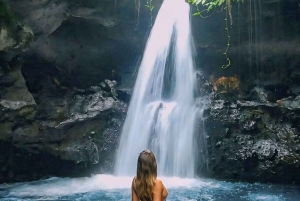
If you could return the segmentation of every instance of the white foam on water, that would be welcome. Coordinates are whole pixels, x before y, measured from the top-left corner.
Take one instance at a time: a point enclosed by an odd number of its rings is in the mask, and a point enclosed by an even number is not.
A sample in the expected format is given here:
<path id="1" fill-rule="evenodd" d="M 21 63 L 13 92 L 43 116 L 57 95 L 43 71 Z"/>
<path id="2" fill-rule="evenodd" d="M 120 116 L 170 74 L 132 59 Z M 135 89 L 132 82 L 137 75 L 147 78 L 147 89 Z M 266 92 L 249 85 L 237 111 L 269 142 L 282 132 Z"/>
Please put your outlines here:
<path id="1" fill-rule="evenodd" d="M 246 197 L 248 198 L 252 201 L 281 201 L 286 200 L 281 197 L 283 196 L 275 195 L 259 194 L 251 194 Z"/>
<path id="2" fill-rule="evenodd" d="M 177 188 L 182 188 L 186 189 L 189 188 L 203 188 L 201 187 L 210 188 L 219 188 L 220 186 L 217 182 L 209 180 L 199 179 L 182 178 L 176 177 L 160 177 L 160 178 L 163 182 L 165 186 L 167 186 L 168 189 Z"/>
<path id="3" fill-rule="evenodd" d="M 36 182 L 32 182 L 16 184 L 9 185 L 5 187 L 9 192 L 9 197 L 49 197 L 49 196 L 53 197 L 69 195 L 94 191 L 106 190 L 118 191 L 121 189 L 130 189 L 132 181 L 132 177 L 118 177 L 111 175 L 100 174 L 91 177 L 81 178 L 53 178 L 46 180 Z M 168 189 L 177 188 L 192 188 L 194 187 L 199 188 L 203 187 L 210 188 L 217 188 L 220 186 L 215 182 L 203 181 L 199 179 L 184 179 L 176 177 L 163 177 L 160 178 Z"/>

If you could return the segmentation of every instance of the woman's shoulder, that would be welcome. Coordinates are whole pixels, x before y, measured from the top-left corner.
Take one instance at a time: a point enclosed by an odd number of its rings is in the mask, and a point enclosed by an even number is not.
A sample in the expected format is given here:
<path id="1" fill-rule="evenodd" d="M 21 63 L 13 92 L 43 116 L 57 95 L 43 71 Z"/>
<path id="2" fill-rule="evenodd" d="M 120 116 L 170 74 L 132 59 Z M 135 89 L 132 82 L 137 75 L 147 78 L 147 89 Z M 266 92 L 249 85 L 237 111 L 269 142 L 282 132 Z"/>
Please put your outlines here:
<path id="1" fill-rule="evenodd" d="M 132 182 L 132 187 L 134 187 L 135 189 L 136 177 L 133 177 Z"/>
<path id="2" fill-rule="evenodd" d="M 153 193 L 161 196 L 162 199 L 160 200 L 164 200 L 168 195 L 168 192 L 163 183 L 162 180 L 157 178 L 155 181 L 155 183 Z"/>
<path id="3" fill-rule="evenodd" d="M 155 182 L 155 186 L 159 187 L 163 187 L 163 183 L 161 179 L 157 178 L 156 178 Z"/>
<path id="4" fill-rule="evenodd" d="M 156 178 L 155 181 L 156 182 L 162 183 L 162 180 L 160 178 Z"/>

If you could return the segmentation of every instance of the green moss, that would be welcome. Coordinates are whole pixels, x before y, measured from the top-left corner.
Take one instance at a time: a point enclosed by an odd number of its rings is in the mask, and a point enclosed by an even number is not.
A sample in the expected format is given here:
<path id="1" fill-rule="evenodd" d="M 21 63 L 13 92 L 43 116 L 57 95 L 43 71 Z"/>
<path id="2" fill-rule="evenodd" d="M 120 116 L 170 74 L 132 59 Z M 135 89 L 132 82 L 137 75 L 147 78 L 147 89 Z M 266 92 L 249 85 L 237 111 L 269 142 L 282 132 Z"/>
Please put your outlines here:
<path id="1" fill-rule="evenodd" d="M 93 126 L 91 127 L 90 128 L 87 132 L 91 137 L 92 139 L 98 146 L 103 145 L 105 138 L 104 140 L 103 132 L 105 124 L 106 124 L 105 119 L 100 119 L 102 120 L 97 120 L 99 121 L 97 125 L 98 126 L 97 128 Z"/>
<path id="2" fill-rule="evenodd" d="M 39 131 L 40 126 L 39 123 L 35 122 L 33 124 L 26 126 L 28 127 L 23 128 L 26 134 L 26 137 L 27 135 L 29 139 L 32 138 L 38 137 L 40 133 L 40 129 Z"/>
<path id="3" fill-rule="evenodd" d="M 92 138 L 92 142 L 93 140 L 98 146 L 102 146 L 104 143 L 104 138 L 103 133 L 94 133 L 96 134 L 91 137 Z"/>
<path id="4" fill-rule="evenodd" d="M 7 41 L 4 41 L 4 45 L 3 47 L 3 42 L 2 40 L 2 45 L 0 44 L 1 45 L 0 50 L 7 49 L 5 48 L 11 47 L 16 45 L 15 33 L 17 29 L 17 19 L 15 14 L 3 0 L 0 0 L 0 31 L 3 36 L 4 33 L 4 36 L 8 37 Z"/>
<path id="5" fill-rule="evenodd" d="M 1 0 L 0 1 L 0 19 L 2 23 L 3 21 L 4 25 L 9 26 L 13 24 L 16 24 L 17 20 L 17 18 L 13 11 L 8 7 L 8 5 Z M 0 26 L 4 26 L 2 25 L 0 24 Z"/>
<path id="6" fill-rule="evenodd" d="M 0 140 L 7 140 L 11 137 L 12 133 L 12 129 L 14 125 L 14 123 L 10 122 L 6 123 L 0 123 Z"/>
<path id="7" fill-rule="evenodd" d="M 93 135 L 91 135 L 92 140 L 98 145 L 101 144 L 101 146 L 104 142 L 104 139 L 105 141 L 102 131 L 100 134 L 100 132 L 91 131 L 91 134 L 93 132 Z"/>
<path id="8" fill-rule="evenodd" d="M 34 118 L 36 112 L 34 108 L 35 107 L 27 107 L 23 108 L 20 112 L 19 110 L 19 114 L 22 118 L 23 117 L 27 119 L 31 119 Z"/>
<path id="9" fill-rule="evenodd" d="M 62 107 L 57 107 L 56 110 L 55 124 L 58 125 L 64 121 L 69 117 L 66 116 L 65 109 Z"/>
<path id="10" fill-rule="evenodd" d="M 259 129 L 261 130 L 261 134 L 259 138 L 260 139 L 270 139 L 272 135 L 273 134 L 269 132 L 271 131 L 269 131 L 264 128 Z"/>
<path id="11" fill-rule="evenodd" d="M 286 162 L 288 164 L 297 164 L 299 161 L 299 156 L 291 155 L 287 156 L 286 155 L 283 159 L 285 163 Z"/>

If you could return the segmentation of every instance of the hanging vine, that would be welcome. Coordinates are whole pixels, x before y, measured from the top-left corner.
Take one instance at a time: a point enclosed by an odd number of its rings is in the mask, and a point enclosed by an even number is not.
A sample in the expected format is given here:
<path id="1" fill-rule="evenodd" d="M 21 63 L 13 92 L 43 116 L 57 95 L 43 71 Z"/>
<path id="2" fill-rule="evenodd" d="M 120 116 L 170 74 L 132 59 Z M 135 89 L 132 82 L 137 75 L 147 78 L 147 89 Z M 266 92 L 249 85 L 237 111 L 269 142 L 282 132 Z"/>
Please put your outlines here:
<path id="1" fill-rule="evenodd" d="M 136 13 L 135 11 L 136 15 L 135 18 L 136 16 L 135 22 L 136 20 L 136 30 L 139 30 L 139 25 L 140 11 L 140 0 L 135 0 L 135 7 Z"/>
<path id="2" fill-rule="evenodd" d="M 225 9 L 226 11 L 225 24 L 225 29 L 227 36 L 227 42 L 225 51 L 223 53 L 228 63 L 223 65 L 222 64 L 222 68 L 226 68 L 230 66 L 231 65 L 231 61 L 229 57 L 228 56 L 228 52 L 230 45 L 231 39 L 229 31 L 229 25 L 228 21 L 230 21 L 230 25 L 232 26 L 233 24 L 232 11 L 232 2 L 239 2 L 244 0 L 188 0 L 188 2 L 196 6 L 196 12 L 192 15 L 195 16 L 199 16 L 203 18 L 207 18 L 214 14 L 216 10 L 216 8 L 221 8 L 221 10 Z M 146 0 L 146 7 L 149 8 L 150 12 L 150 26 L 154 25 L 153 24 L 153 16 L 152 12 L 154 8 L 152 4 L 152 0 Z M 199 9 L 199 5 L 205 6 L 204 7 L 203 11 Z M 209 15 L 206 16 L 202 13 L 208 13 L 211 12 Z M 136 0 L 136 5 L 139 5 L 139 1 Z M 138 15 L 139 13 L 139 8 L 138 10 Z"/>
<path id="3" fill-rule="evenodd" d="M 149 7 L 150 13 L 150 26 L 154 25 L 153 24 L 153 16 L 152 12 L 154 8 L 154 6 L 152 4 L 152 0 L 147 0 L 146 5 L 145 5 L 148 9 Z"/>
<path id="4" fill-rule="evenodd" d="M 225 25 L 225 29 L 227 36 L 227 42 L 225 51 L 223 53 L 225 56 L 228 63 L 223 65 L 222 64 L 222 68 L 226 68 L 230 66 L 231 65 L 231 61 L 229 57 L 228 56 L 228 51 L 230 46 L 230 42 L 231 40 L 229 30 L 228 21 L 230 21 L 230 23 L 231 27 L 233 23 L 232 14 L 232 4 L 231 6 L 232 1 L 238 2 L 244 0 L 188 0 L 188 2 L 194 5 L 196 5 L 196 9 L 197 11 L 192 15 L 195 16 L 199 16 L 203 18 L 206 18 L 211 16 L 216 10 L 216 8 L 221 7 L 221 11 L 223 8 L 226 10 Z M 200 11 L 199 8 L 199 4 L 205 7 L 206 8 Z M 210 12 L 213 11 L 210 15 L 204 16 L 203 14 L 204 12 L 208 13 Z"/>
<path id="5" fill-rule="evenodd" d="M 223 65 L 222 64 L 222 68 L 226 68 L 230 66 L 231 65 L 231 61 L 227 54 L 228 52 L 228 50 L 230 46 L 231 37 L 229 33 L 228 20 L 228 14 L 230 17 L 231 25 L 232 25 L 231 8 L 231 4 L 227 3 L 226 4 L 226 13 L 225 24 L 225 28 L 227 36 L 227 45 L 224 53 L 223 53 L 225 56 L 228 63 Z M 230 0 L 227 0 L 227 2 L 230 2 Z"/>
<path id="6" fill-rule="evenodd" d="M 231 4 L 232 1 L 238 2 L 244 0 L 188 0 L 188 2 L 197 6 L 197 12 L 192 15 L 202 15 L 201 13 L 205 11 L 205 12 L 209 12 L 213 10 L 218 7 L 225 7 L 227 8 L 227 12 L 230 18 L 231 24 L 232 24 Z M 199 4 L 204 6 L 205 8 L 204 10 L 200 11 L 199 12 L 198 6 Z"/>

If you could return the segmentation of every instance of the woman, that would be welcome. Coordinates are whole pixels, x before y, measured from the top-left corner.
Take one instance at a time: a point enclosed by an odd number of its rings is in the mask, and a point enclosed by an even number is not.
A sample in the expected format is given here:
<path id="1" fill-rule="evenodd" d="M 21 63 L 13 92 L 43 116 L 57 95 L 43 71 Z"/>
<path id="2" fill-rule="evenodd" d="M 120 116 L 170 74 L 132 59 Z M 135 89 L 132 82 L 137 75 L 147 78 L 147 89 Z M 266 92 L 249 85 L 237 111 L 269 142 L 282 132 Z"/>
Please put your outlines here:
<path id="1" fill-rule="evenodd" d="M 155 157 L 153 153 L 149 150 L 145 150 L 139 154 L 137 165 L 137 173 L 132 182 L 132 201 L 161 201 L 165 200 L 168 195 L 168 191 L 167 190 L 163 184 L 162 181 L 157 178 L 157 165 Z"/>

